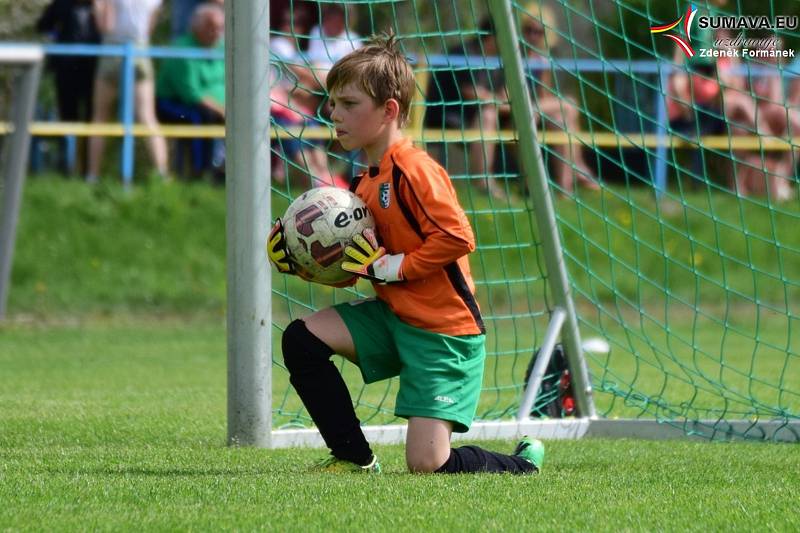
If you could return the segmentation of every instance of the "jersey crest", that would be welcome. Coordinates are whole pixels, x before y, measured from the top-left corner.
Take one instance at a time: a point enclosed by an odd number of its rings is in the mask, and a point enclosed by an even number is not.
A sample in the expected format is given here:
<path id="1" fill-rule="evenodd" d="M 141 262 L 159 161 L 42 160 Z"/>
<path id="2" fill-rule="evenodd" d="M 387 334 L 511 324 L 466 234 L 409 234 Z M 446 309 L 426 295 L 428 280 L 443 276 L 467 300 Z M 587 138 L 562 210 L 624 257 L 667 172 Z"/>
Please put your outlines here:
<path id="1" fill-rule="evenodd" d="M 379 198 L 380 206 L 384 209 L 388 209 L 390 205 L 391 200 L 390 191 L 390 183 L 381 183 L 379 189 Z"/>

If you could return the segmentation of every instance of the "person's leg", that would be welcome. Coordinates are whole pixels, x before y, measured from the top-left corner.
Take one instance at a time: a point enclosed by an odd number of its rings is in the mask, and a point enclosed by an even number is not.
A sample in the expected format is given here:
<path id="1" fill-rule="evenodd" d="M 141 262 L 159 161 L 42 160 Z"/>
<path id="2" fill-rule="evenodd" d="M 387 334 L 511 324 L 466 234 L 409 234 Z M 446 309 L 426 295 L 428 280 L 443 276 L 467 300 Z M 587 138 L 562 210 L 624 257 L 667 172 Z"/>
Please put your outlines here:
<path id="1" fill-rule="evenodd" d="M 300 159 L 310 178 L 310 187 L 335 186 L 334 178 L 328 163 L 327 153 L 317 144 L 304 145 L 300 144 Z"/>
<path id="2" fill-rule="evenodd" d="M 730 89 L 723 92 L 722 108 L 732 136 L 753 135 L 757 133 L 757 115 L 755 101 L 751 95 L 738 90 Z M 734 171 L 731 180 L 731 188 L 742 196 L 748 196 L 756 191 L 757 183 L 763 180 L 763 165 L 759 154 L 745 150 L 734 150 Z"/>
<path id="3" fill-rule="evenodd" d="M 331 358 L 335 352 L 356 364 L 357 360 L 353 339 L 343 319 L 332 307 L 320 311 L 304 319 L 291 322 L 283 333 L 282 344 L 284 361 L 290 376 L 290 381 L 316 425 L 326 444 L 336 458 L 362 465 L 370 464 L 373 454 L 360 427 L 347 386 Z"/>
<path id="4" fill-rule="evenodd" d="M 97 62 L 96 58 L 86 58 L 86 62 L 82 64 L 81 72 L 79 76 L 81 80 L 79 91 L 80 95 L 79 114 L 76 120 L 79 122 L 90 122 L 92 118 L 93 110 L 94 81 L 96 76 L 97 66 Z M 77 175 L 85 175 L 88 168 L 88 140 L 84 137 L 79 137 L 77 143 Z"/>
<path id="5" fill-rule="evenodd" d="M 580 145 L 574 141 L 570 134 L 567 143 L 554 145 L 553 150 L 556 154 L 554 161 L 554 167 L 557 181 L 565 192 L 571 192 L 577 183 L 591 189 L 600 188 L 594 180 L 594 174 L 585 162 Z M 542 122 L 547 122 L 546 126 L 551 125 L 568 134 L 578 133 L 578 112 L 576 108 L 567 102 L 554 98 L 546 97 L 539 99 L 537 103 Z"/>
<path id="6" fill-rule="evenodd" d="M 791 199 L 792 195 L 791 180 L 793 175 L 792 170 L 792 154 L 790 150 L 778 151 L 768 152 L 766 158 L 767 169 L 769 178 L 769 194 L 774 200 L 783 201 Z M 769 102 L 764 105 L 763 114 L 764 122 L 767 129 L 761 133 L 783 139 L 787 139 L 791 128 L 789 114 L 784 106 Z"/>
<path id="7" fill-rule="evenodd" d="M 95 80 L 93 95 L 93 103 L 92 122 L 96 124 L 109 122 L 112 114 L 113 105 L 115 101 L 117 93 L 116 85 L 112 84 L 109 80 L 99 73 Z M 94 136 L 89 138 L 88 149 L 87 181 L 92 182 L 97 180 L 101 170 L 102 158 L 105 146 L 105 138 L 101 136 Z"/>
<path id="8" fill-rule="evenodd" d="M 569 160 L 573 161 L 578 173 L 578 183 L 587 188 L 595 190 L 599 189 L 594 173 L 589 167 L 584 157 L 582 147 L 580 143 L 576 142 L 574 136 L 569 135 L 568 154 Z M 571 102 L 567 100 L 563 101 L 564 116 L 564 132 L 576 133 L 580 130 L 579 119 L 579 109 Z"/>
<path id="9" fill-rule="evenodd" d="M 156 130 L 159 126 L 158 120 L 155 113 L 155 90 L 152 78 L 146 78 L 136 83 L 135 88 L 135 102 L 136 114 L 139 121 L 144 124 L 151 130 Z M 166 142 L 163 136 L 152 134 L 148 138 L 148 147 L 151 158 L 159 174 L 163 177 L 167 176 L 168 169 L 167 158 L 167 149 Z"/>
<path id="10" fill-rule="evenodd" d="M 536 466 L 522 455 L 512 456 L 491 452 L 476 446 L 450 447 L 450 438 L 453 431 L 462 433 L 468 430 L 476 412 L 483 375 L 485 355 L 485 335 L 448 336 L 413 327 L 396 319 L 392 325 L 396 345 L 402 365 L 399 387 L 394 414 L 408 419 L 406 446 L 407 466 L 411 472 L 428 473 L 506 472 L 521 473 L 536 471 Z"/>
<path id="11" fill-rule="evenodd" d="M 539 468 L 521 455 L 508 455 L 490 451 L 477 446 L 467 446 L 452 448 L 450 442 L 453 424 L 444 420 L 422 417 L 409 417 L 406 445 L 406 459 L 409 470 L 413 473 L 500 473 L 505 472 L 519 474 L 538 472 Z"/>
<path id="12" fill-rule="evenodd" d="M 59 120 L 66 122 L 79 122 L 79 107 L 81 100 L 80 90 L 82 81 L 77 74 L 71 63 L 60 67 L 55 73 L 55 81 L 57 101 L 57 105 Z M 68 153 L 69 149 L 69 136 L 65 136 L 60 139 L 59 168 L 65 176 L 71 174 L 74 170 L 71 166 L 71 161 Z"/>
<path id="13" fill-rule="evenodd" d="M 501 199 L 505 198 L 505 193 L 491 175 L 494 166 L 494 162 L 497 145 L 494 141 L 471 142 L 468 146 L 469 173 L 478 177 L 476 183 L 479 188 L 486 191 L 496 198 Z M 470 129 L 478 129 L 482 137 L 496 137 L 498 128 L 498 113 L 497 106 L 490 103 L 479 105 L 479 109 L 470 125 Z"/>
<path id="14" fill-rule="evenodd" d="M 452 423 L 444 420 L 421 417 L 409 417 L 406 441 L 406 460 L 408 468 L 411 472 L 435 472 L 447 462 L 451 454 L 450 442 L 452 431 Z"/>

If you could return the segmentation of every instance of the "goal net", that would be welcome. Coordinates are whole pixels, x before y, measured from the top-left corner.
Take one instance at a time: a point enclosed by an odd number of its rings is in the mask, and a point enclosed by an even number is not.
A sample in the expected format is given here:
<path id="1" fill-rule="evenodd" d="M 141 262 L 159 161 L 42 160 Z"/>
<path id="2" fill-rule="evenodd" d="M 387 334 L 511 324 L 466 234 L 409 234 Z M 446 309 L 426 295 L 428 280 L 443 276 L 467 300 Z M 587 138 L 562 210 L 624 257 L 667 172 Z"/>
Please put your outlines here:
<path id="1" fill-rule="evenodd" d="M 542 342 L 555 307 L 541 234 L 520 162 L 530 151 L 542 150 L 565 264 L 582 338 L 591 341 L 584 346 L 598 414 L 606 420 L 633 419 L 703 437 L 800 440 L 800 247 L 797 154 L 800 119 L 800 63 L 790 57 L 800 46 L 796 27 L 800 5 L 770 2 L 758 4 L 719 0 L 698 3 L 601 0 L 512 2 L 512 14 L 534 116 L 514 116 L 506 90 L 507 66 L 498 59 L 499 35 L 483 1 L 455 0 L 443 2 L 288 3 L 289 9 L 272 14 L 271 63 L 275 80 L 271 97 L 273 211 L 276 215 L 308 187 L 320 184 L 342 185 L 365 167 L 357 155 L 343 151 L 331 136 L 322 79 L 333 60 L 368 34 L 393 29 L 414 65 L 418 86 L 407 134 L 436 157 L 449 172 L 478 240 L 470 262 L 487 331 L 487 363 L 477 419 L 488 423 L 517 417 L 530 363 Z M 366 282 L 346 291 L 308 284 L 293 277 L 273 275 L 273 428 L 310 428 L 311 422 L 290 384 L 280 356 L 280 333 L 289 322 L 323 307 L 372 294 Z M 396 379 L 364 387 L 357 369 L 345 362 L 340 365 L 364 425 L 402 424 L 393 414 Z M 530 414 L 535 419 L 581 417 L 571 403 L 564 367 L 554 355 Z M 322 46 L 308 34 L 316 23 L 343 16 L 343 34 Z M 521 144 L 515 124 L 524 119 L 536 123 L 539 145 Z M 758 20 L 756 29 L 739 26 Z"/>

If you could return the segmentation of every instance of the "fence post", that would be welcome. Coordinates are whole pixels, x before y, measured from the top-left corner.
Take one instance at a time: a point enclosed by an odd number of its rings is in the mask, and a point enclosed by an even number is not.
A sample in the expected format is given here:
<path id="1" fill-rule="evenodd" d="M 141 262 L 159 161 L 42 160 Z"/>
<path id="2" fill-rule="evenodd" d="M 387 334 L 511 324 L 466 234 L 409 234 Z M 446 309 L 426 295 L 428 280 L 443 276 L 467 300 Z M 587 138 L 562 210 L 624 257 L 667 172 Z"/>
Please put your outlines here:
<path id="1" fill-rule="evenodd" d="M 124 130 L 122 149 L 121 171 L 124 185 L 126 188 L 131 186 L 134 170 L 134 145 L 133 130 L 134 114 L 135 76 L 135 55 L 134 45 L 128 41 L 124 46 L 121 93 L 121 119 Z"/>
<path id="2" fill-rule="evenodd" d="M 664 71 L 659 63 L 658 73 L 659 85 L 660 89 L 656 96 L 657 100 L 656 104 L 657 116 L 657 142 L 655 168 L 655 183 L 656 193 L 659 197 L 666 191 L 667 183 L 667 148 L 666 144 L 668 139 L 667 130 L 669 124 L 666 110 L 665 99 L 667 92 L 668 72 Z"/>

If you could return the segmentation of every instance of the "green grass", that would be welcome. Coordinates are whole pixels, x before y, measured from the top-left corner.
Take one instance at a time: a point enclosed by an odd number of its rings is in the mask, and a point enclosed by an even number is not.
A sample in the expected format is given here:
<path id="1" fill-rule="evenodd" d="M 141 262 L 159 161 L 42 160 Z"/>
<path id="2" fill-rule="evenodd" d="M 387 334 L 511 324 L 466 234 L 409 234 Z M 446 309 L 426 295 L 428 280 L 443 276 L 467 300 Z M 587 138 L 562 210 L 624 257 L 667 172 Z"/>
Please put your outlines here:
<path id="1" fill-rule="evenodd" d="M 27 181 L 21 215 L 9 305 L 12 313 L 43 314 L 105 313 L 122 311 L 203 312 L 222 314 L 225 304 L 225 189 L 196 184 L 150 182 L 126 192 L 114 184 L 91 188 L 80 182 L 42 176 Z M 601 194 L 581 192 L 580 196 L 560 199 L 556 203 L 569 269 L 580 304 L 611 306 L 627 313 L 655 312 L 668 306 L 675 311 L 719 315 L 720 307 L 731 307 L 754 318 L 753 303 L 759 301 L 760 312 L 787 316 L 792 302 L 800 296 L 800 283 L 794 274 L 800 270 L 800 232 L 794 231 L 800 218 L 798 206 L 791 204 L 768 206 L 757 200 L 736 198 L 721 192 L 686 192 L 660 205 L 646 188 L 611 187 Z M 482 307 L 491 315 L 545 312 L 542 249 L 523 202 L 518 198 L 510 202 L 491 201 L 459 184 L 460 198 L 471 219 L 480 249 L 471 258 Z M 323 305 L 345 292 L 290 282 L 276 275 L 273 285 L 305 306 Z M 301 191 L 286 189 L 273 196 L 273 216 L 284 212 L 288 197 Z"/>
<path id="2" fill-rule="evenodd" d="M 601 336 L 613 343 L 611 356 L 590 356 L 600 412 L 608 416 L 671 416 L 744 418 L 782 416 L 800 411 L 800 334 L 792 302 L 797 300 L 800 234 L 790 230 L 799 216 L 796 206 L 767 206 L 757 200 L 740 200 L 720 192 L 698 191 L 670 197 L 660 205 L 646 189 L 612 187 L 599 194 L 582 192 L 575 197 L 556 201 L 584 336 Z M 78 181 L 36 177 L 27 183 L 14 267 L 10 306 L 12 318 L 51 317 L 66 320 L 123 316 L 200 317 L 207 323 L 221 323 L 225 312 L 225 190 L 200 184 L 150 182 L 126 192 L 113 183 L 91 188 Z M 457 184 L 474 226 L 480 250 L 471 257 L 481 307 L 488 326 L 488 358 L 479 416 L 488 419 L 513 416 L 519 399 L 526 365 L 541 340 L 549 318 L 540 246 L 523 201 L 497 202 Z M 278 354 L 279 331 L 292 319 L 356 296 L 353 290 L 336 290 L 273 274 L 274 354 Z M 363 420 L 372 423 L 393 422 L 392 405 L 397 383 L 389 382 L 362 389 L 355 368 L 344 367 Z M 274 374 L 276 425 L 308 423 L 279 363 Z M 286 189 L 273 196 L 273 213 L 282 213 L 295 190 Z M 769 237 L 781 244 L 776 258 L 764 244 Z"/>
<path id="3" fill-rule="evenodd" d="M 225 334 L 221 321 L 150 320 L 132 319 L 57 325 L 14 324 L 0 329 L 0 501 L 0 529 L 21 530 L 214 530 L 351 531 L 606 530 L 797 530 L 796 495 L 800 489 L 800 448 L 793 445 L 585 440 L 572 442 L 549 441 L 546 467 L 539 477 L 406 475 L 402 446 L 376 446 L 387 473 L 381 476 L 335 476 L 304 473 L 303 468 L 323 452 L 301 449 L 273 451 L 225 447 Z M 496 450 L 510 450 L 512 442 L 483 443 Z"/>
<path id="4" fill-rule="evenodd" d="M 539 477 L 406 475 L 402 446 L 377 446 L 387 474 L 377 477 L 311 475 L 303 468 L 323 452 L 303 449 L 273 451 L 226 448 L 225 245 L 224 190 L 201 185 L 151 183 L 127 193 L 114 185 L 91 188 L 74 181 L 38 178 L 27 183 L 15 260 L 9 322 L 0 329 L 0 530 L 155 529 L 316 531 L 321 530 L 683 530 L 736 529 L 797 530 L 798 446 L 772 444 L 620 441 L 548 442 L 548 464 Z M 754 203 L 695 192 L 662 212 L 645 190 L 612 189 L 607 193 L 557 201 L 584 334 L 604 336 L 614 344 L 610 357 L 590 357 L 600 410 L 610 416 L 653 416 L 665 401 L 675 407 L 691 397 L 690 410 L 726 408 L 736 415 L 754 406 L 767 417 L 777 409 L 796 414 L 800 405 L 800 348 L 791 306 L 796 291 L 800 234 L 789 231 L 798 211 L 770 211 Z M 525 368 L 546 327 L 547 314 L 539 244 L 521 201 L 500 206 L 461 188 L 482 250 L 472 258 L 481 302 L 490 327 L 488 361 L 479 413 L 489 418 L 513 414 Z M 289 319 L 355 296 L 351 293 L 273 276 L 274 342 Z M 363 387 L 354 368 L 343 367 L 363 421 L 391 423 L 395 381 Z M 274 346 L 274 424 L 306 423 Z M 783 275 L 767 264 L 763 238 L 772 227 L 781 245 Z M 709 260 L 703 243 L 717 243 L 726 260 Z M 666 258 L 645 246 L 654 243 L 679 252 Z M 287 199 L 276 194 L 273 211 L 282 212 Z M 737 216 L 749 233 L 729 231 Z M 488 448 L 510 450 L 512 442 L 486 444 Z M 780 284 L 767 275 L 777 272 L 788 281 Z M 629 276 L 629 267 L 637 267 L 643 275 Z M 724 291 L 707 280 L 726 283 Z"/>

